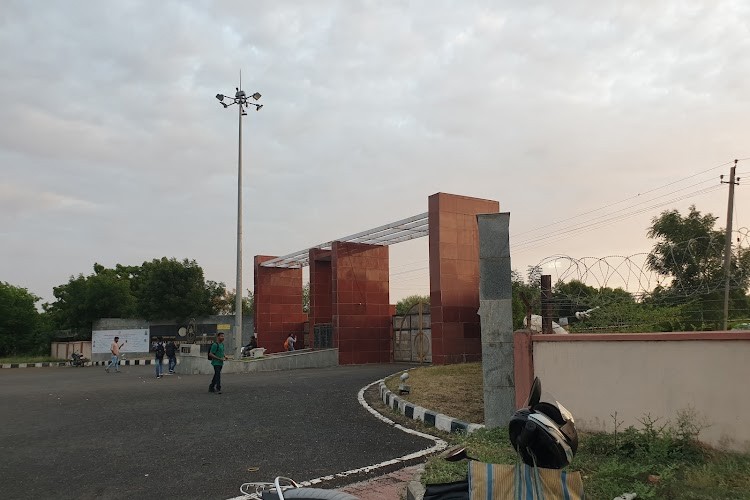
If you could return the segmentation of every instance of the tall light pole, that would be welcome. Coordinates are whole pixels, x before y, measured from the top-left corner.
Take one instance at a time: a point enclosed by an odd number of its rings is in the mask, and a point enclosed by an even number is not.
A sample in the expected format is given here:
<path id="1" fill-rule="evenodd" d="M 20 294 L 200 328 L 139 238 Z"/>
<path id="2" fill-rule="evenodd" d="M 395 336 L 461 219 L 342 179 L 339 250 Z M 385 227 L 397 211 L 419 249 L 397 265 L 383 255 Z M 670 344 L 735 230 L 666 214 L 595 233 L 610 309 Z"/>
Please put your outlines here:
<path id="1" fill-rule="evenodd" d="M 233 105 L 238 105 L 238 126 L 239 130 L 238 139 L 238 188 L 237 221 L 237 261 L 235 311 L 235 359 L 241 359 L 242 339 L 242 316 L 243 311 L 242 306 L 242 262 L 242 117 L 247 115 L 246 110 L 250 105 L 254 105 L 257 112 L 264 106 L 248 100 L 251 98 L 256 101 L 261 98 L 261 94 L 257 92 L 248 97 L 244 91 L 237 87 L 234 98 L 217 93 L 216 97 L 225 109 Z"/>

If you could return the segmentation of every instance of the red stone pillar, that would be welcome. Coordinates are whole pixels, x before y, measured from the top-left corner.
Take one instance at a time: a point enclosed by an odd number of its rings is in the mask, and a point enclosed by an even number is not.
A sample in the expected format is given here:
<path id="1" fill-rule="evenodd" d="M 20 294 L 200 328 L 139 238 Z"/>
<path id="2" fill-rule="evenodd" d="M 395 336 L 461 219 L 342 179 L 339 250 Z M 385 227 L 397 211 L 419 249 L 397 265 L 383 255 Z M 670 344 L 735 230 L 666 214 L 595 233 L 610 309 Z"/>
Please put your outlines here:
<path id="1" fill-rule="evenodd" d="M 254 311 L 255 329 L 258 334 L 259 347 L 265 348 L 270 352 L 282 352 L 284 341 L 291 332 L 296 333 L 301 346 L 304 329 L 304 323 L 308 319 L 302 308 L 302 268 L 262 267 L 260 263 L 276 258 L 271 256 L 255 256 L 254 263 Z"/>
<path id="2" fill-rule="evenodd" d="M 432 360 L 434 364 L 445 364 L 481 360 L 481 338 L 480 321 L 477 311 L 479 307 L 479 244 L 476 214 L 499 212 L 499 202 L 443 193 L 438 193 L 428 198 L 430 291 L 432 347 Z"/>
<path id="3" fill-rule="evenodd" d="M 344 242 L 334 242 L 332 246 L 331 268 L 332 278 L 332 318 L 334 333 L 334 343 L 339 349 L 339 363 L 344 364 L 379 363 L 389 362 L 391 357 L 391 322 L 389 296 L 389 254 L 388 247 Z"/>

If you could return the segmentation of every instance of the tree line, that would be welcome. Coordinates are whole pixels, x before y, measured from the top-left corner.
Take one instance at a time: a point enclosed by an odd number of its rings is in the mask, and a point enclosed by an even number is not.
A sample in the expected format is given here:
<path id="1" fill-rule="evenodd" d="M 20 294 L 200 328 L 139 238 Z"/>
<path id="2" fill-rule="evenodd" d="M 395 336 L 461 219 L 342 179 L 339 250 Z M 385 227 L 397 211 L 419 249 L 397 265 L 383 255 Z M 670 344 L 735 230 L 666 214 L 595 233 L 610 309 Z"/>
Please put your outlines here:
<path id="1" fill-rule="evenodd" d="M 235 309 L 235 292 L 226 289 L 225 283 L 205 280 L 203 269 L 193 260 L 162 257 L 136 266 L 117 265 L 111 269 L 95 262 L 92 274 L 71 276 L 67 282 L 53 288 L 54 301 L 42 304 L 40 313 L 35 305 L 42 299 L 22 288 L 0 281 L 0 356 L 24 354 L 41 354 L 47 352 L 52 338 L 64 331 L 66 339 L 90 339 L 93 322 L 101 318 L 142 318 L 148 320 L 185 321 L 193 317 L 222 314 L 233 314 Z M 252 293 L 248 291 L 248 296 L 243 298 L 243 315 L 251 315 L 253 306 Z"/>
<path id="2" fill-rule="evenodd" d="M 717 217 L 699 211 L 692 205 L 684 216 L 676 210 L 665 211 L 653 219 L 647 234 L 655 242 L 646 259 L 646 267 L 661 277 L 664 283 L 637 297 L 621 288 L 593 287 L 576 280 L 554 284 L 552 291 L 555 317 L 570 317 L 577 311 L 600 307 L 586 322 L 570 324 L 571 331 L 642 332 L 719 330 L 723 328 L 724 295 L 726 279 L 724 261 L 725 231 L 715 228 Z M 739 247 L 733 249 L 730 261 L 729 321 L 744 322 L 750 318 L 750 299 L 747 294 L 750 283 L 750 249 Z M 527 311 L 522 296 L 535 306 L 534 314 L 539 314 L 540 281 L 541 269 L 532 265 L 528 270 L 525 278 L 515 271 L 512 275 L 514 328 L 520 328 Z"/>

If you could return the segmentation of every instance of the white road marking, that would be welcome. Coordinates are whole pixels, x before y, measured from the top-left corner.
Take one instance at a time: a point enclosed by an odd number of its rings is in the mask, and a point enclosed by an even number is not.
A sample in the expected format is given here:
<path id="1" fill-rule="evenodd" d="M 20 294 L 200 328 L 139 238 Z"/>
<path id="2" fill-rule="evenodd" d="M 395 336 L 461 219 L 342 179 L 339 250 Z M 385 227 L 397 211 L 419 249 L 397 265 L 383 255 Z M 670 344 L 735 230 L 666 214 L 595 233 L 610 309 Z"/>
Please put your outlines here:
<path id="1" fill-rule="evenodd" d="M 374 416 L 380 420 L 404 432 L 431 440 L 435 443 L 429 448 L 379 463 L 309 480 L 297 483 L 301 486 L 307 487 L 322 483 L 337 478 L 344 478 L 354 474 L 371 472 L 380 468 L 408 461 L 441 451 L 447 447 L 447 443 L 443 440 L 432 435 L 407 428 L 382 415 L 365 401 L 364 396 L 364 392 L 374 385 L 381 383 L 385 379 L 380 379 L 364 387 L 358 392 L 358 400 L 362 406 Z M 245 483 L 239 487 L 242 496 L 234 497 L 227 500 L 243 500 L 249 498 L 249 494 L 246 494 L 242 487 L 250 483 Z"/>

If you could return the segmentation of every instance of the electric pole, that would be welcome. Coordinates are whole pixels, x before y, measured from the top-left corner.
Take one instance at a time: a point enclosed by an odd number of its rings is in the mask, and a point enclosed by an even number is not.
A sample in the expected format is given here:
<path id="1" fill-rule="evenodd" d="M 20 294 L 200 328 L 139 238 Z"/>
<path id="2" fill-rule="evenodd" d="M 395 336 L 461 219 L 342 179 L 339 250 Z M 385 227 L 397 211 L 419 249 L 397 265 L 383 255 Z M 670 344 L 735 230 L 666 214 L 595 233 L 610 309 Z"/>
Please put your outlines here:
<path id="1" fill-rule="evenodd" d="M 723 318 L 723 330 L 728 330 L 729 302 L 731 270 L 732 242 L 733 204 L 734 206 L 734 188 L 736 184 L 739 184 L 740 178 L 735 179 L 736 168 L 738 161 L 736 158 L 733 165 L 730 170 L 729 182 L 723 182 L 723 175 L 720 176 L 721 182 L 729 184 L 729 189 L 727 215 L 726 232 L 725 253 L 724 257 L 725 277 L 724 311 Z"/>

